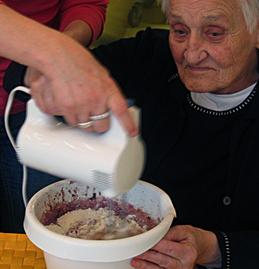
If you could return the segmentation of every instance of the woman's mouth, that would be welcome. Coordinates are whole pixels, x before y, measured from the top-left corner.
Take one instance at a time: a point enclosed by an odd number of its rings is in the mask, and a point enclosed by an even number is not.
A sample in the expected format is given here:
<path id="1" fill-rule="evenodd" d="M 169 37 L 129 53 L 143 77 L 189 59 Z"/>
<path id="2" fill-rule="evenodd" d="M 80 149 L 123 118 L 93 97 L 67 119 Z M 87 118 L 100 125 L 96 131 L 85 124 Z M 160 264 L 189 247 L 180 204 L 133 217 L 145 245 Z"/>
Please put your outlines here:
<path id="1" fill-rule="evenodd" d="M 201 66 L 197 66 L 187 65 L 186 68 L 187 69 L 192 72 L 207 72 L 213 70 L 211 67 Z"/>

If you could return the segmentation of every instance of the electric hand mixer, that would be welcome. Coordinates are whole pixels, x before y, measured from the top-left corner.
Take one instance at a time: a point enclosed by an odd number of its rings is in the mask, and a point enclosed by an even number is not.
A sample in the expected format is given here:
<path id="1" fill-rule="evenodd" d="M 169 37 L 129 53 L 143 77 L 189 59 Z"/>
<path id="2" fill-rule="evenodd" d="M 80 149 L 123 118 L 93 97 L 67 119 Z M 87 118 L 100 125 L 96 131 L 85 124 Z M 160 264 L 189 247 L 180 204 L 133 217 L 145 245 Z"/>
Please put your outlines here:
<path id="1" fill-rule="evenodd" d="M 8 124 L 8 118 L 14 94 L 18 91 L 30 93 L 29 89 L 25 87 L 19 86 L 10 93 L 5 113 L 5 126 L 10 140 L 16 150 L 19 159 L 22 164 L 27 166 L 56 176 L 62 178 L 66 178 L 83 183 L 87 185 L 93 186 L 104 195 L 108 197 L 113 197 L 125 192 L 132 188 L 138 180 L 141 174 L 144 162 L 144 149 L 143 144 L 139 136 L 133 137 L 129 137 L 123 128 L 115 117 L 111 114 L 111 124 L 110 128 L 107 132 L 100 134 L 87 132 L 71 126 L 59 121 L 54 117 L 41 112 L 32 98 L 27 103 L 27 114 L 26 119 L 19 133 L 15 144 L 11 135 Z M 138 121 L 138 110 L 133 107 L 130 109 L 134 118 Z"/>

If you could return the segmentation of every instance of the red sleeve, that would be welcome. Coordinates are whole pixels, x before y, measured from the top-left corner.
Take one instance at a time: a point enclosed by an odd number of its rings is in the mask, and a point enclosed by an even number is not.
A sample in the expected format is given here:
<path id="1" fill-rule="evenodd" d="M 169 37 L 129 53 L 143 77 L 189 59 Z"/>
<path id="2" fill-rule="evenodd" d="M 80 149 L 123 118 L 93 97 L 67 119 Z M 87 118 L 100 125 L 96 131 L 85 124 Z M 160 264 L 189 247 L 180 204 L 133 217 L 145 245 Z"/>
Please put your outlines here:
<path id="1" fill-rule="evenodd" d="M 102 32 L 105 19 L 106 10 L 109 0 L 64 0 L 61 9 L 60 30 L 63 31 L 72 21 L 77 20 L 81 20 L 85 22 L 89 25 L 91 29 L 93 34 L 92 41 L 96 40 Z"/>

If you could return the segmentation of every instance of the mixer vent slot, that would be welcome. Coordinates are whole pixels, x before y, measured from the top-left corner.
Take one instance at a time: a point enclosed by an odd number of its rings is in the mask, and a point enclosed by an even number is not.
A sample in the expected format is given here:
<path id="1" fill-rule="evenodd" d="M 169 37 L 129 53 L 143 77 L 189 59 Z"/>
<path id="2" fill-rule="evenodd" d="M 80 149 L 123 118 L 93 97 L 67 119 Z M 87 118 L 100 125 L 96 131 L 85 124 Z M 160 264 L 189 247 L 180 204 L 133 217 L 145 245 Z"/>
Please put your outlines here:
<path id="1" fill-rule="evenodd" d="M 93 170 L 93 182 L 95 182 L 95 187 L 100 191 L 105 190 L 109 188 L 111 188 L 112 184 L 112 178 L 111 174 L 105 173 L 97 170 Z"/>

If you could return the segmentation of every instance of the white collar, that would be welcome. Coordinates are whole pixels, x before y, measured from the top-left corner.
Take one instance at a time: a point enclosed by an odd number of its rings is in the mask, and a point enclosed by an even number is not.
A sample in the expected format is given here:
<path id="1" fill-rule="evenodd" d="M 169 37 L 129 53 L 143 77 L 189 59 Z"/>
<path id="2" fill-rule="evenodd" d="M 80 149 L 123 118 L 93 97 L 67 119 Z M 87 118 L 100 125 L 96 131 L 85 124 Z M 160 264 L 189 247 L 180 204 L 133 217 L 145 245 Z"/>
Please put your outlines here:
<path id="1" fill-rule="evenodd" d="M 252 91 L 256 84 L 255 82 L 254 84 L 245 89 L 235 93 L 231 94 L 223 94 L 205 93 L 201 93 L 191 92 L 191 97 L 194 103 L 205 108 L 216 111 L 222 111 L 231 109 L 237 106 L 243 102 L 249 95 Z"/>

